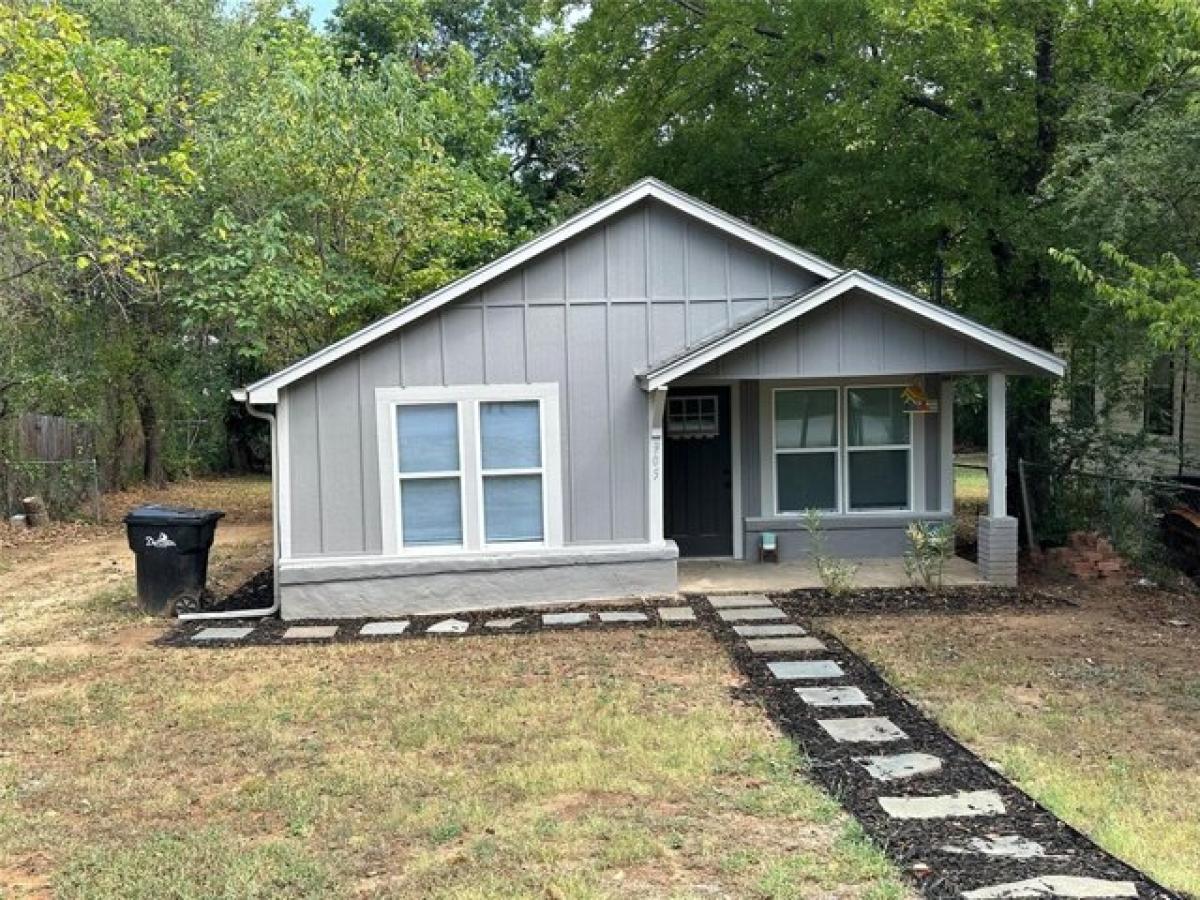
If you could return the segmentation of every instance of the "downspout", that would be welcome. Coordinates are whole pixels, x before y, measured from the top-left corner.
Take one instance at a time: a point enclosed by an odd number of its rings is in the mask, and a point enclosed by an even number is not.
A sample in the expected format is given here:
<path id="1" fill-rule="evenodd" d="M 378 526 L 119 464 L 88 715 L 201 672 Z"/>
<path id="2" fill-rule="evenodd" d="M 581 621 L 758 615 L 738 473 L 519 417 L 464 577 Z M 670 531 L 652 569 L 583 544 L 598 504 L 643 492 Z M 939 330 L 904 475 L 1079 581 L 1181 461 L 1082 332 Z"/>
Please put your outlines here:
<path id="1" fill-rule="evenodd" d="M 257 609 L 186 613 L 178 614 L 178 620 L 185 621 L 232 619 L 268 617 L 277 613 L 280 607 L 280 588 L 278 580 L 278 563 L 280 543 L 279 498 L 279 487 L 278 442 L 276 438 L 276 419 L 275 414 L 256 409 L 247 396 L 244 401 L 244 406 L 249 416 L 269 422 L 272 466 L 271 468 L 273 543 L 273 601 L 270 607 Z"/>

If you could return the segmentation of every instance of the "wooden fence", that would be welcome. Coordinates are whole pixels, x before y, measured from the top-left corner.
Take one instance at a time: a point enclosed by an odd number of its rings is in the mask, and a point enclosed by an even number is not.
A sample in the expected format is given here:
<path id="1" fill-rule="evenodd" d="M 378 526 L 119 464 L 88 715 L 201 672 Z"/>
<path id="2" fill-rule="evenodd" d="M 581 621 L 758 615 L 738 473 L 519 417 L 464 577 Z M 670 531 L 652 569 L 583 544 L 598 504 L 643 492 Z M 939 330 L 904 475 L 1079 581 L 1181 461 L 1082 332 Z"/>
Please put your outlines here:
<path id="1" fill-rule="evenodd" d="M 96 458 L 96 431 L 90 424 L 60 416 L 24 412 L 10 423 L 6 434 L 0 433 L 0 502 L 5 516 L 20 512 L 20 498 L 32 494 L 43 496 L 55 518 L 70 516 L 82 512 L 99 520 L 100 512 L 99 496 L 100 482 Z"/>
<path id="2" fill-rule="evenodd" d="M 60 416 L 31 413 L 22 413 L 14 422 L 14 436 L 13 447 L 15 458 L 25 460 L 59 461 L 95 457 L 95 430 L 90 424 Z"/>

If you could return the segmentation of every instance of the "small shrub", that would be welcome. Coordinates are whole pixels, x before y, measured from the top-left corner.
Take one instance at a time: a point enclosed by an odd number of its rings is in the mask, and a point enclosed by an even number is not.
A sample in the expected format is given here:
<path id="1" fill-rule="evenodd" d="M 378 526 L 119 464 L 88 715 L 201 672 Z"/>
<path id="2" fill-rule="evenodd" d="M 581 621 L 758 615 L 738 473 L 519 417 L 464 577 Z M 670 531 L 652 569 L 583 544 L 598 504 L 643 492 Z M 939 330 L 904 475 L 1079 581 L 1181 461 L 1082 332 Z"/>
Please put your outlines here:
<path id="1" fill-rule="evenodd" d="M 810 552 L 819 577 L 825 589 L 832 597 L 839 598 L 851 592 L 854 587 L 854 577 L 858 569 L 856 564 L 830 556 L 827 551 L 826 537 L 821 522 L 820 513 L 814 509 L 808 509 L 805 513 L 804 526 L 810 537 Z"/>
<path id="2" fill-rule="evenodd" d="M 953 523 L 911 522 L 906 530 L 908 548 L 905 553 L 905 571 L 910 580 L 928 590 L 941 590 L 945 563 L 953 552 L 955 536 Z"/>

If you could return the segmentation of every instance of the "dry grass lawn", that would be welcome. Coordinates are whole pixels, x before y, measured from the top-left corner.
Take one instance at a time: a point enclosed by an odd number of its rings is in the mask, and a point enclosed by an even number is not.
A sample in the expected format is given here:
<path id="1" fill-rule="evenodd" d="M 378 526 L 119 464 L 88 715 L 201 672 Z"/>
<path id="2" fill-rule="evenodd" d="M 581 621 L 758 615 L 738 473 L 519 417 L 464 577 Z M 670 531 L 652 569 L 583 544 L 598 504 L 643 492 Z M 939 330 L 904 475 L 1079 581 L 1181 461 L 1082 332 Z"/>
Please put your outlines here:
<path id="1" fill-rule="evenodd" d="M 1113 853 L 1142 868 L 1167 885 L 1200 896 L 1200 632 L 1200 600 L 1160 592 L 1090 586 L 1069 591 L 1080 606 L 1036 614 L 999 613 L 967 616 L 912 615 L 847 618 L 824 624 L 882 668 L 887 676 L 974 750 L 999 764 L 1004 772 L 1037 799 Z"/>
<path id="2" fill-rule="evenodd" d="M 383 897 L 910 897 L 890 865 L 837 806 L 803 779 L 804 763 L 758 712 L 729 698 L 737 677 L 718 645 L 702 631 L 658 629 L 321 646 L 179 651 L 148 646 L 163 626 L 132 612 L 130 554 L 113 526 L 81 533 L 73 546 L 23 541 L 0 551 L 0 876 L 0 897 L 128 898 Z M 232 584 L 270 557 L 265 483 L 228 481 L 175 487 L 166 499 L 234 509 L 221 528 L 214 563 L 217 578 Z"/>

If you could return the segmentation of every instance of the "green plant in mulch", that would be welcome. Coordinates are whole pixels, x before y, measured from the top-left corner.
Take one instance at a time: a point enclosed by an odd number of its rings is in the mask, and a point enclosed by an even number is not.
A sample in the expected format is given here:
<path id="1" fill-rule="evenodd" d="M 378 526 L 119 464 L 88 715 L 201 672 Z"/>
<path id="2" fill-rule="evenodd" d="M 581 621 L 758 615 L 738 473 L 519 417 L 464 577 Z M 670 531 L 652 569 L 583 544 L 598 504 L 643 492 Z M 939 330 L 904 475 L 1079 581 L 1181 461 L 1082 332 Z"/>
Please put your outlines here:
<path id="1" fill-rule="evenodd" d="M 854 589 L 854 577 L 858 570 L 858 565 L 832 556 L 828 553 L 826 536 L 822 525 L 820 513 L 814 509 L 807 509 L 804 515 L 804 526 L 810 538 L 810 553 L 820 579 L 827 592 L 835 598 L 849 594 Z"/>
<path id="2" fill-rule="evenodd" d="M 905 572 L 911 582 L 932 591 L 941 590 L 945 564 L 954 551 L 955 536 L 954 525 L 948 521 L 943 523 L 914 521 L 906 528 L 907 549 L 904 556 Z"/>

